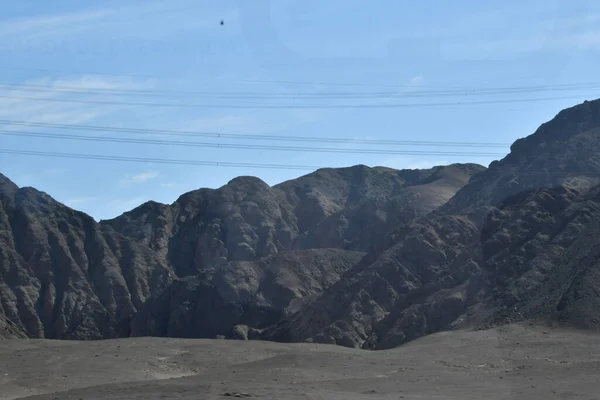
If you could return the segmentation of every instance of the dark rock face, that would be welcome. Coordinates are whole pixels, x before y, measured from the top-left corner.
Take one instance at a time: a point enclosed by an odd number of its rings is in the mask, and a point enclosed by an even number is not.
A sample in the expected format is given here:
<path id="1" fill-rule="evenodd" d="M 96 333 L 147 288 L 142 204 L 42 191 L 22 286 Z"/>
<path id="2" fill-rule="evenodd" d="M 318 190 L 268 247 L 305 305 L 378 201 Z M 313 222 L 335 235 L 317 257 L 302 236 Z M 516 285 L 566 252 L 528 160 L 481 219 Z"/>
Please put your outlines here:
<path id="1" fill-rule="evenodd" d="M 451 201 L 444 205 L 443 212 L 459 212 L 464 209 L 487 205 L 497 205 L 507 197 L 529 190 L 563 184 L 587 190 L 600 183 L 600 156 L 598 152 L 600 128 L 600 101 L 596 100 L 561 111 L 554 119 L 541 125 L 534 134 L 516 141 L 511 147 L 511 151 L 504 159 L 492 163 L 486 172 L 475 177 L 469 186 L 460 191 Z"/>
<path id="2" fill-rule="evenodd" d="M 150 249 L 98 224 L 89 216 L 71 209 L 55 201 L 46 194 L 30 188 L 19 188 L 2 175 L 0 184 L 0 335 L 10 337 L 40 337 L 66 339 L 97 339 L 117 336 L 119 332 L 119 324 L 134 314 L 150 295 L 166 287 L 172 279 L 171 272 Z"/>
<path id="3" fill-rule="evenodd" d="M 203 189 L 185 194 L 170 206 L 149 202 L 114 220 L 97 223 L 88 216 L 64 206 L 43 193 L 31 188 L 19 188 L 6 177 L 0 175 L 0 337 L 40 337 L 70 339 L 93 339 L 142 334 L 207 337 L 230 334 L 236 325 L 237 336 L 254 337 L 257 331 L 300 308 L 336 281 L 365 254 L 350 250 L 365 250 L 372 239 L 367 232 L 373 225 L 379 234 L 394 225 L 388 221 L 404 220 L 429 211 L 448 199 L 474 175 L 485 168 L 474 165 L 458 165 L 421 171 L 401 171 L 360 166 L 336 170 L 322 170 L 272 188 L 255 177 L 239 177 L 217 190 Z M 315 229 L 322 220 L 347 218 L 350 227 L 332 233 L 325 229 Z M 404 215 L 394 214 L 394 204 L 404 202 L 411 211 Z M 367 215 L 375 222 L 361 225 L 360 220 Z M 338 242 L 349 243 L 339 247 L 348 251 L 323 248 L 335 247 Z M 420 205 L 411 204 L 418 196 Z"/>
<path id="4" fill-rule="evenodd" d="M 175 281 L 168 289 L 149 300 L 133 319 L 131 336 L 165 336 L 195 338 L 213 338 L 220 335 L 241 339 L 248 338 L 249 331 L 263 329 L 274 324 L 288 314 L 302 307 L 303 303 L 338 281 L 343 274 L 363 257 L 363 253 L 332 249 L 286 251 L 257 261 L 229 262 L 219 269 Z"/>
<path id="5" fill-rule="evenodd" d="M 394 228 L 408 222 L 417 217 L 425 215 L 444 204 L 475 175 L 486 170 L 482 167 L 471 164 L 457 164 L 444 167 L 438 167 L 428 170 L 400 171 L 401 183 L 375 196 L 368 196 L 362 201 L 337 211 L 323 219 L 310 230 L 299 235 L 294 244 L 294 248 L 313 248 L 326 247 L 350 249 L 360 251 L 369 251 L 380 245 Z M 380 187 L 385 185 L 377 182 L 370 185 Z M 374 192 L 367 189 L 366 193 Z"/>
<path id="6" fill-rule="evenodd" d="M 339 280 L 343 273 L 359 261 L 368 249 L 377 245 L 393 227 L 431 211 L 448 200 L 476 174 L 486 169 L 474 164 L 457 164 L 428 170 L 399 171 L 386 168 L 370 168 L 363 166 L 339 169 L 326 169 L 271 187 L 254 177 L 238 177 L 216 191 L 204 189 L 184 194 L 171 206 L 149 203 L 104 224 L 152 248 L 182 278 L 147 304 L 131 323 L 132 335 L 203 337 L 226 336 L 242 338 L 257 336 L 258 331 L 301 309 L 325 289 Z"/>
<path id="7" fill-rule="evenodd" d="M 17 326 L 11 321 L 4 316 L 0 318 L 0 339 L 17 339 L 17 338 L 21 339 L 28 338 L 27 334 L 21 328 Z"/>
<path id="8" fill-rule="evenodd" d="M 172 206 L 149 202 L 115 219 L 98 223 L 31 188 L 20 189 L 0 174 L 0 337 L 41 337 L 91 339 L 128 335 L 144 335 L 324 342 L 371 349 L 391 348 L 430 333 L 461 327 L 486 327 L 527 320 L 600 330 L 600 100 L 565 109 L 530 136 L 516 141 L 507 157 L 486 168 L 471 164 L 457 164 L 425 170 L 402 171 L 361 166 L 323 170 L 271 187 L 254 177 L 239 177 L 217 190 L 203 189 L 184 194 Z"/>
<path id="9" fill-rule="evenodd" d="M 416 219 L 396 230 L 383 250 L 369 254 L 337 283 L 304 309 L 267 330 L 264 337 L 276 340 L 308 340 L 377 349 L 396 346 L 424 335 L 459 326 L 487 326 L 525 320 L 555 321 L 597 330 L 600 313 L 596 307 L 600 299 L 597 293 L 599 230 L 598 200 L 600 172 L 600 102 L 595 100 L 562 112 L 528 138 L 517 141 L 506 158 L 492 164 L 488 170 L 477 175 L 448 202 L 430 214 Z"/>
<path id="10" fill-rule="evenodd" d="M 269 256 L 288 249 L 337 248 L 359 251 L 366 251 L 392 228 L 413 218 L 428 213 L 446 202 L 475 175 L 486 169 L 474 164 L 457 164 L 445 167 L 438 167 L 428 170 L 399 171 L 386 168 L 371 168 L 360 166 L 338 169 L 324 169 L 271 188 L 259 179 L 251 177 L 239 177 L 217 190 L 203 189 L 185 194 L 170 206 L 149 202 L 115 219 L 101 222 L 153 249 L 181 276 L 193 275 L 204 269 L 217 268 L 229 261 L 250 261 Z"/>

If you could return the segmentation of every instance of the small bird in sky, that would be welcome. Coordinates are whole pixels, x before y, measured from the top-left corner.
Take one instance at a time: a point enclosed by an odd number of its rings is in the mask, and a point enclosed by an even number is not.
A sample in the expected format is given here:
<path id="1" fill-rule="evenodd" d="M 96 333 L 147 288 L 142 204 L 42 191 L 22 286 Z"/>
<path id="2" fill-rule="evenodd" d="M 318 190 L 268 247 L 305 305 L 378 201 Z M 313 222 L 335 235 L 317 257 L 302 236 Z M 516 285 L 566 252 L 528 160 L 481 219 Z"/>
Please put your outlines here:
<path id="1" fill-rule="evenodd" d="M 221 20 L 220 23 L 221 26 L 225 25 L 224 24 L 224 20 Z"/>

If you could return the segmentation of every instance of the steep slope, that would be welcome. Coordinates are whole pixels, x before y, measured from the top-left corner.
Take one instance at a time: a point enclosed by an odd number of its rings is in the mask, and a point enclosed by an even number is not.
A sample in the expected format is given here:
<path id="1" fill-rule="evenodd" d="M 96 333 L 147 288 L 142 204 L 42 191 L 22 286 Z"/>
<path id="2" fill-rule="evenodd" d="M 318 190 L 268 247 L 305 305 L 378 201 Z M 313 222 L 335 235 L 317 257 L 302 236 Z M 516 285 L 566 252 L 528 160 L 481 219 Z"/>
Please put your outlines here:
<path id="1" fill-rule="evenodd" d="M 296 251 L 305 248 L 337 247 L 339 240 L 349 249 L 365 249 L 391 225 L 388 221 L 409 219 L 440 205 L 484 167 L 474 165 L 457 165 L 427 170 L 401 171 L 360 166 L 341 169 L 324 169 L 272 188 L 254 177 L 239 177 L 217 190 L 203 189 L 185 194 L 170 206 L 149 202 L 116 219 L 98 224 L 86 215 L 66 207 L 32 188 L 19 188 L 4 176 L 0 180 L 0 255 L 1 337 L 33 337 L 91 339 L 128 335 L 130 331 L 156 334 L 156 329 L 144 327 L 142 316 L 131 321 L 138 310 L 144 308 L 143 316 L 161 310 L 169 293 L 177 293 L 166 303 L 180 309 L 179 303 L 217 304 L 234 305 L 230 315 L 216 307 L 207 314 L 261 328 L 288 312 L 297 309 L 333 283 L 363 256 L 361 252 L 326 250 Z M 330 239 L 315 229 L 323 219 L 340 217 L 347 212 L 350 229 L 342 229 Z M 257 311 L 238 320 L 236 315 L 239 304 Z M 404 215 L 395 211 L 391 200 L 412 209 Z M 203 336 L 209 329 L 190 329 L 185 335 Z M 167 307 L 162 318 L 180 312 Z M 176 276 L 190 278 L 170 284 Z M 235 300 L 230 293 L 247 293 Z M 250 296 L 247 291 L 253 284 L 256 291 Z M 304 242 L 298 238 L 302 235 L 310 240 Z M 369 218 L 377 223 L 369 226 Z"/>
<path id="2" fill-rule="evenodd" d="M 474 164 L 457 164 L 425 170 L 398 170 L 360 166 L 336 169 L 323 169 L 302 177 L 271 187 L 254 177 L 238 177 L 218 190 L 202 189 L 184 194 L 170 206 L 149 202 L 115 219 L 102 222 L 121 233 L 149 246 L 164 258 L 165 262 L 172 266 L 179 276 L 190 276 L 209 268 L 217 268 L 229 261 L 252 261 L 288 249 L 329 248 L 341 248 L 363 252 L 391 227 L 428 212 L 444 203 L 474 176 L 486 169 Z"/>
<path id="3" fill-rule="evenodd" d="M 28 337 L 24 331 L 14 324 L 3 315 L 0 319 L 0 339 L 23 339 Z"/>
<path id="4" fill-rule="evenodd" d="M 171 207 L 154 203 L 147 203 L 113 220 L 101 222 L 120 232 L 146 244 L 165 257 L 165 261 L 173 267 L 179 276 L 189 276 L 209 268 L 217 268 L 229 261 L 247 261 L 264 257 L 291 246 L 293 238 L 297 235 L 296 218 L 280 193 L 257 178 L 251 177 L 237 177 L 219 190 L 203 189 L 183 194 Z"/>
<path id="5" fill-rule="evenodd" d="M 543 125 L 532 135 L 515 143 L 507 157 L 490 165 L 488 170 L 476 176 L 447 203 L 429 215 L 414 220 L 396 231 L 391 237 L 384 251 L 373 252 L 310 305 L 265 332 L 264 337 L 275 340 L 294 341 L 309 340 L 370 348 L 392 347 L 421 336 L 457 326 L 482 326 L 519 320 L 538 318 L 596 328 L 600 314 L 595 307 L 599 294 L 597 254 L 600 235 L 595 185 L 600 181 L 600 101 L 593 101 L 562 111 L 551 121 Z"/>
<path id="6" fill-rule="evenodd" d="M 503 159 L 492 163 L 486 172 L 475 177 L 469 186 L 460 191 L 444 208 L 443 212 L 458 212 L 486 205 L 497 205 L 507 197 L 527 190 L 563 184 L 586 190 L 600 183 L 600 155 L 597 150 L 600 145 L 600 100 L 585 102 L 579 105 L 561 111 L 550 121 L 543 124 L 531 135 L 516 141 L 511 147 L 510 153 Z"/>
<path id="7" fill-rule="evenodd" d="M 272 187 L 254 177 L 239 177 L 217 190 L 202 189 L 182 195 L 172 206 L 149 202 L 113 220 L 102 222 L 155 250 L 182 278 L 151 300 L 132 321 L 131 334 L 136 335 L 211 337 L 218 335 L 231 335 L 233 326 L 242 325 L 233 336 L 247 337 L 274 323 L 292 311 L 299 310 L 336 281 L 364 255 L 363 251 L 375 245 L 394 226 L 431 211 L 445 202 L 474 175 L 486 169 L 474 164 L 457 165 L 421 170 L 398 171 L 391 169 L 360 166 L 338 169 L 323 169 L 288 182 Z"/>
<path id="8" fill-rule="evenodd" d="M 460 285 L 438 285 L 436 292 L 423 298 L 420 304 L 409 303 L 397 304 L 393 311 L 374 327 L 371 346 L 377 337 L 377 348 L 393 347 L 406 341 L 444 328 L 472 326 L 481 327 L 495 326 L 524 320 L 563 324 L 580 328 L 598 330 L 600 326 L 600 297 L 598 289 L 600 285 L 600 186 L 584 194 L 565 185 L 522 193 L 510 198 L 491 211 L 481 229 L 478 248 L 469 252 L 480 269 L 471 260 L 474 273 Z M 455 263 L 449 274 L 455 282 L 460 283 L 461 268 Z"/>
<path id="9" fill-rule="evenodd" d="M 302 306 L 303 302 L 318 294 L 340 279 L 341 275 L 358 262 L 365 254 L 333 249 L 318 249 L 320 250 L 287 251 L 256 261 L 229 262 L 217 270 L 177 280 L 164 291 L 150 299 L 134 318 L 131 325 L 131 336 L 157 336 L 211 338 L 221 335 L 247 338 L 259 329 L 272 325 L 289 313 Z"/>
<path id="10" fill-rule="evenodd" d="M 353 207 L 347 207 L 323 219 L 312 229 L 301 234 L 294 243 L 294 248 L 313 248 L 326 247 L 351 249 L 361 251 L 368 251 L 378 246 L 395 227 L 408 222 L 419 216 L 425 215 L 446 203 L 461 188 L 467 184 L 472 177 L 486 169 L 476 164 L 454 164 L 447 166 L 434 168 L 427 170 L 401 171 L 402 177 L 410 184 L 397 187 L 380 197 L 368 197 Z"/>
<path id="11" fill-rule="evenodd" d="M 0 336 L 72 339 L 97 339 L 117 336 L 120 328 L 152 294 L 166 287 L 172 279 L 172 273 L 152 250 L 96 223 L 91 217 L 60 204 L 46 194 L 31 188 L 19 188 L 4 176 L 0 175 L 0 319 Z"/>

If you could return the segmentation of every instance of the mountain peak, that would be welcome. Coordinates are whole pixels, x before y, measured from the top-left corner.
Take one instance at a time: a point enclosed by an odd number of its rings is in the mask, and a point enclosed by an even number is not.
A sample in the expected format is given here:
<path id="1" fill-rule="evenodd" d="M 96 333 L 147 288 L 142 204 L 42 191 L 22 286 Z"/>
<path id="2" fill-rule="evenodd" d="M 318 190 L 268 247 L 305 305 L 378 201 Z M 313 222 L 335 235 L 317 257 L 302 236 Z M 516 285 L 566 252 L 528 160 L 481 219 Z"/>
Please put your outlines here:
<path id="1" fill-rule="evenodd" d="M 254 176 L 239 176 L 218 189 L 199 189 L 184 194 L 172 205 L 148 202 L 112 220 L 98 223 L 31 188 L 20 188 L 0 174 L 0 264 L 9 268 L 0 277 L 9 298 L 15 299 L 0 317 L 0 331 L 4 318 L 31 337 L 91 339 L 130 335 L 251 338 L 322 342 L 376 349 L 388 348 L 442 329 L 491 325 L 542 317 L 600 329 L 600 275 L 597 267 L 600 227 L 600 100 L 584 103 L 561 112 L 511 148 L 511 154 L 487 168 L 473 163 L 400 170 L 362 165 L 321 169 L 271 187 Z M 32 301 L 20 301 L 24 290 Z"/>
<path id="2" fill-rule="evenodd" d="M 447 211 L 451 209 L 455 211 L 470 209 L 478 206 L 499 204 L 507 197 L 527 190 L 566 184 L 582 189 L 589 188 L 600 183 L 600 100 L 585 102 L 559 112 L 554 118 L 544 123 L 532 134 L 514 142 L 508 155 L 502 159 L 491 163 L 485 172 L 474 176 L 468 185 L 464 187 L 446 204 L 440 209 Z"/>
<path id="3" fill-rule="evenodd" d="M 264 185 L 268 186 L 264 181 L 257 177 L 253 176 L 249 176 L 241 175 L 230 180 L 227 184 L 228 185 L 245 185 L 249 184 L 260 185 Z"/>
<path id="4" fill-rule="evenodd" d="M 106 223 L 110 225 L 110 222 L 117 220 L 121 217 L 124 218 L 131 219 L 139 218 L 145 215 L 153 215 L 157 213 L 161 213 L 165 209 L 169 207 L 165 204 L 150 200 L 140 205 L 129 211 L 124 212 L 120 217 L 110 219 L 101 221 L 102 223 Z"/>
<path id="5" fill-rule="evenodd" d="M 0 193 L 14 194 L 19 188 L 18 186 L 7 177 L 4 175 L 0 173 Z"/>
<path id="6" fill-rule="evenodd" d="M 511 151 L 508 157 L 513 157 L 518 156 L 524 153 L 529 153 L 534 148 L 544 143 L 550 143 L 564 141 L 584 132 L 600 128 L 600 99 L 591 101 L 587 101 L 572 107 L 560 111 L 554 118 L 540 126 L 532 135 L 519 139 L 513 143 L 510 149 Z"/>
<path id="7" fill-rule="evenodd" d="M 252 176 L 239 176 L 234 178 L 227 183 L 224 188 L 228 188 L 229 190 L 240 191 L 244 191 L 249 193 L 254 192 L 261 190 L 269 190 L 270 186 L 265 182 L 259 178 Z"/>

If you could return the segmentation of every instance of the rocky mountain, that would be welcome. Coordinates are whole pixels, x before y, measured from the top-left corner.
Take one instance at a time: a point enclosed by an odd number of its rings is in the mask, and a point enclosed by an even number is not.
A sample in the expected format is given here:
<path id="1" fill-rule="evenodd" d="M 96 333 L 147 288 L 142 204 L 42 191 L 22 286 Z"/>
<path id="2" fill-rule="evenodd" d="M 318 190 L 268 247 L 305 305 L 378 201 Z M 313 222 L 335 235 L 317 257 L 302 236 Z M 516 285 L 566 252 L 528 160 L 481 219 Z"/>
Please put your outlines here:
<path id="1" fill-rule="evenodd" d="M 461 327 L 481 328 L 522 321 L 558 324 L 600 330 L 600 99 L 564 110 L 531 135 L 515 142 L 506 158 L 492 163 L 487 169 L 473 164 L 457 164 L 424 170 L 398 170 L 360 166 L 337 169 L 324 169 L 272 187 L 254 177 L 238 177 L 219 189 L 201 189 L 184 194 L 171 205 L 149 202 L 115 219 L 98 223 L 88 216 L 65 206 L 33 188 L 20 188 L 0 175 L 0 337 L 42 337 L 78 339 L 150 335 L 324 342 L 369 349 L 390 348 L 431 333 Z"/>
<path id="2" fill-rule="evenodd" d="M 486 169 L 474 164 L 457 164 L 425 170 L 398 170 L 360 166 L 338 169 L 323 169 L 273 187 L 254 177 L 238 177 L 217 190 L 203 189 L 184 194 L 172 206 L 149 202 L 113 220 L 101 222 L 152 249 L 181 277 L 156 298 L 152 298 L 131 323 L 131 335 L 213 337 L 217 334 L 240 336 L 231 329 L 238 325 L 246 326 L 245 332 L 263 329 L 304 305 L 337 280 L 364 256 L 364 252 L 382 239 L 395 226 L 427 213 L 446 202 L 475 175 Z"/>
<path id="3" fill-rule="evenodd" d="M 462 326 L 487 326 L 525 320 L 560 323 L 596 329 L 600 326 L 599 291 L 600 205 L 600 101 L 593 101 L 562 111 L 552 120 L 542 125 L 533 135 L 515 142 L 509 155 L 476 176 L 443 206 L 398 228 L 381 250 L 370 253 L 339 281 L 306 307 L 265 331 L 263 338 L 284 341 L 314 341 L 377 349 L 393 347 L 427 334 Z"/>
<path id="4" fill-rule="evenodd" d="M 19 188 L 4 176 L 0 176 L 0 337 L 40 337 L 64 339 L 97 339 L 117 336 L 121 321 L 125 321 L 139 309 L 151 295 L 167 287 L 174 277 L 171 271 L 152 250 L 97 223 L 89 216 L 73 210 L 54 200 L 49 196 L 32 188 Z"/>
<path id="5" fill-rule="evenodd" d="M 179 279 L 145 305 L 135 316 L 131 325 L 131 336 L 207 337 L 212 338 L 218 335 L 248 338 L 253 334 L 258 337 L 258 331 L 274 324 L 287 315 L 293 313 L 334 283 L 363 257 L 364 253 L 333 249 L 318 249 L 314 250 L 285 251 L 256 261 L 245 261 L 229 262 L 218 269 L 191 277 Z"/>
<path id="6" fill-rule="evenodd" d="M 383 242 L 394 228 L 419 216 L 425 215 L 444 204 L 474 176 L 486 169 L 476 164 L 455 164 L 449 166 L 423 170 L 402 171 L 403 184 L 385 191 L 376 196 L 369 196 L 361 201 L 349 200 L 355 202 L 346 205 L 343 209 L 328 215 L 312 227 L 299 235 L 294 244 L 294 248 L 310 248 L 327 247 L 351 249 L 361 251 L 373 250 Z M 359 198 L 364 189 L 358 189 L 358 194 L 353 196 Z M 371 193 L 374 191 L 367 189 L 363 193 Z"/>
<path id="7" fill-rule="evenodd" d="M 406 222 L 417 216 L 428 213 L 446 202 L 475 175 L 483 171 L 483 167 L 473 164 L 457 164 L 424 170 L 395 170 L 381 167 L 371 168 L 361 165 L 348 168 L 324 169 L 272 187 L 255 177 L 238 177 L 219 189 L 202 189 L 184 194 L 172 206 L 149 202 L 115 219 L 101 222 L 153 249 L 181 276 L 193 275 L 205 269 L 217 268 L 229 261 L 250 261 L 273 255 L 280 251 L 293 249 L 336 248 L 363 252 L 399 223 Z"/>
<path id="8" fill-rule="evenodd" d="M 254 177 L 239 177 L 217 190 L 203 189 L 184 194 L 172 206 L 149 202 L 113 220 L 97 223 L 90 217 L 67 207 L 33 188 L 20 188 L 2 175 L 0 181 L 0 337 L 39 337 L 69 339 L 93 339 L 142 334 L 212 337 L 216 334 L 229 335 L 235 325 L 248 325 L 243 330 L 262 329 L 298 309 L 335 282 L 364 256 L 364 250 L 396 224 L 432 210 L 445 202 L 473 176 L 485 168 L 470 164 L 409 171 L 359 166 L 341 169 L 327 169 L 272 187 Z M 216 321 L 212 325 L 201 318 L 196 325 L 181 322 L 197 320 L 194 310 L 203 310 L 206 319 Z"/>

